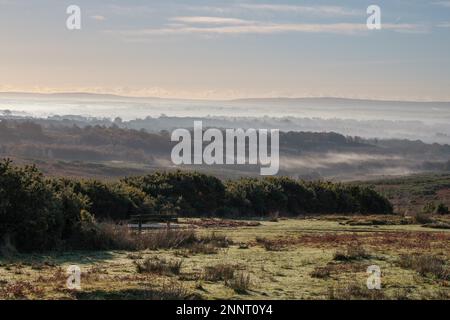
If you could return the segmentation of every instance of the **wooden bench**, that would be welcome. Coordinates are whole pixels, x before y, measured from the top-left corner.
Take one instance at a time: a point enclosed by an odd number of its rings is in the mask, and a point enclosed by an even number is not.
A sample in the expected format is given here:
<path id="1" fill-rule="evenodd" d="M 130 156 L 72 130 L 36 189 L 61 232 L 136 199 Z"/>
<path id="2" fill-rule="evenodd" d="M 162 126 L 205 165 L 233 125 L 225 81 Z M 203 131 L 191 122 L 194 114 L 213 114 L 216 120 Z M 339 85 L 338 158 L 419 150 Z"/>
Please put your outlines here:
<path id="1" fill-rule="evenodd" d="M 170 223 L 174 222 L 174 223 L 178 222 L 178 217 L 175 215 L 161 215 L 147 214 L 143 214 L 141 215 L 131 215 L 129 220 L 128 223 L 133 223 L 138 224 L 138 228 L 139 232 L 141 232 L 143 223 L 154 222 L 163 222 L 167 224 L 167 228 L 170 229 Z"/>

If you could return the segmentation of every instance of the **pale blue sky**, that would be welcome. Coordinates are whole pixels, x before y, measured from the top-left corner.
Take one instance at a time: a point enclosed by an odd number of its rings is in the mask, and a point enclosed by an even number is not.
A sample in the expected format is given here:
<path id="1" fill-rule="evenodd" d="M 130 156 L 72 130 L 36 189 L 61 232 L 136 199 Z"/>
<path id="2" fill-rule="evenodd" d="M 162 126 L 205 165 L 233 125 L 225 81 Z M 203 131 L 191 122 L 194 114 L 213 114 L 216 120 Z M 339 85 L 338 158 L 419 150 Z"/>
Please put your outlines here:
<path id="1" fill-rule="evenodd" d="M 330 96 L 387 99 L 432 100 L 450 100 L 450 1 L 417 0 L 279 1 L 218 1 L 214 0 L 168 1 L 151 1 L 45 0 L 27 1 L 0 0 L 0 91 L 33 91 L 48 92 L 71 91 L 106 92 L 129 95 L 221 99 L 242 97 L 305 96 Z M 371 3 L 381 6 L 383 30 L 369 31 L 365 27 L 367 17 L 366 10 Z M 66 30 L 66 7 L 72 4 L 80 6 L 82 11 L 82 29 L 77 31 Z"/>

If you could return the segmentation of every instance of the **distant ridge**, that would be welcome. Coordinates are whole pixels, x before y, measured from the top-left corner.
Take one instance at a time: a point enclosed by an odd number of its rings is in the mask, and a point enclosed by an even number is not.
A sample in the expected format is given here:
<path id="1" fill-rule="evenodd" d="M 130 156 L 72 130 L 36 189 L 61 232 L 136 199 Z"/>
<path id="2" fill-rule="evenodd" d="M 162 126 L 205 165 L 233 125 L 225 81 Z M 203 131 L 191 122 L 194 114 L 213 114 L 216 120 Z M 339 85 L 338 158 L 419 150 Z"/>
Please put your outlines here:
<path id="1" fill-rule="evenodd" d="M 301 97 L 297 98 L 283 97 L 278 97 L 276 98 L 245 98 L 229 100 L 229 101 L 245 103 L 297 103 L 299 102 L 304 103 L 313 102 L 336 103 L 375 103 L 377 104 L 384 103 L 397 104 L 395 103 L 420 104 L 450 104 L 450 101 L 419 101 L 397 100 L 389 100 L 367 99 L 348 98 L 334 97 Z"/>
<path id="2" fill-rule="evenodd" d="M 157 97 L 135 97 L 112 94 L 89 93 L 81 92 L 73 92 L 51 93 L 41 93 L 19 92 L 0 92 L 0 97 L 5 97 L 28 98 L 61 98 L 84 99 L 105 99 L 110 100 L 137 99 L 139 100 L 146 99 L 150 100 L 161 99 Z"/>
<path id="3" fill-rule="evenodd" d="M 307 103 L 321 103 L 337 105 L 342 104 L 358 104 L 362 103 L 377 104 L 434 104 L 432 105 L 441 104 L 446 106 L 450 106 L 450 101 L 419 101 L 397 100 L 360 99 L 354 98 L 330 97 L 296 97 L 252 98 L 244 98 L 223 100 L 193 99 L 170 98 L 152 97 L 139 97 L 111 94 L 76 92 L 46 93 L 16 92 L 0 92 L 0 98 L 51 98 L 74 99 L 108 100 L 114 100 L 118 101 L 123 100 L 132 101 L 158 100 L 175 101 L 192 101 L 238 103 L 282 104 Z"/>

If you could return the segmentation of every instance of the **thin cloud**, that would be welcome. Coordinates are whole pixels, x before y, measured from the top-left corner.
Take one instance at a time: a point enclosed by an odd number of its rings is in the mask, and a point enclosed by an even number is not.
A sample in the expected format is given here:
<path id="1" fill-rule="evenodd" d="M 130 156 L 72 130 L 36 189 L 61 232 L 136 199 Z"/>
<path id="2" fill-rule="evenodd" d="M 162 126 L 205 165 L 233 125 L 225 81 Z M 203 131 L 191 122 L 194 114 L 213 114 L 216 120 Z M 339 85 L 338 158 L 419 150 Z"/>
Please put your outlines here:
<path id="1" fill-rule="evenodd" d="M 254 22 L 252 21 L 234 18 L 215 17 L 203 16 L 184 16 L 180 17 L 176 17 L 169 19 L 172 21 L 193 24 L 198 24 L 229 25 L 244 25 L 253 24 Z"/>
<path id="2" fill-rule="evenodd" d="M 345 23 L 323 24 L 288 24 L 266 23 L 253 23 L 255 24 L 206 27 L 192 26 L 172 27 L 129 30 L 118 31 L 121 35 L 128 36 L 136 36 L 140 37 L 145 36 L 182 35 L 196 34 L 209 35 L 229 35 L 252 34 L 271 34 L 290 33 L 294 32 L 301 33 L 326 33 L 349 34 L 354 34 L 368 31 L 366 24 L 360 23 Z M 418 26 L 413 24 L 383 24 L 382 29 L 400 32 L 414 32 L 418 30 Z M 110 33 L 115 32 L 111 30 Z"/>
<path id="3" fill-rule="evenodd" d="M 279 12 L 292 13 L 297 13 L 322 16 L 353 16 L 365 14 L 361 11 L 351 9 L 347 9 L 343 7 L 337 6 L 301 6 L 297 5 L 275 4 L 241 4 L 240 7 L 245 9 L 265 11 Z"/>
<path id="4" fill-rule="evenodd" d="M 140 16 L 149 14 L 154 13 L 155 10 L 150 6 L 146 5 L 135 5 L 137 6 L 129 5 L 125 5 L 111 4 L 106 7 L 108 11 L 112 14 L 122 16 Z"/>
<path id="5" fill-rule="evenodd" d="M 433 4 L 441 6 L 450 8 L 450 1 L 436 1 L 438 2 L 434 2 Z"/>
<path id="6" fill-rule="evenodd" d="M 107 18 L 101 15 L 92 15 L 90 18 L 97 21 L 105 21 L 106 19 Z"/>

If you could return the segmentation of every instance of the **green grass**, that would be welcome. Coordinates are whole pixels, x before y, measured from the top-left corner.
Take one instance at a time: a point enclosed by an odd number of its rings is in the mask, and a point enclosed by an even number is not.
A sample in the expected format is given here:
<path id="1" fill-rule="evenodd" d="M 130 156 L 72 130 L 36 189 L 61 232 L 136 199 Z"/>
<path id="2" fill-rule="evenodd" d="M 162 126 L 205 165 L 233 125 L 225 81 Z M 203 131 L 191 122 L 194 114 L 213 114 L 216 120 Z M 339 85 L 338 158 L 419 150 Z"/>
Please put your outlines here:
<path id="1" fill-rule="evenodd" d="M 372 217 L 333 217 L 281 220 L 277 222 L 262 221 L 260 226 L 250 227 L 197 229 L 200 234 L 209 234 L 213 231 L 219 235 L 227 235 L 234 243 L 227 248 L 218 248 L 217 253 L 208 254 L 200 252 L 196 253 L 180 250 L 146 250 L 132 253 L 124 251 L 49 253 L 38 255 L 19 255 L 0 259 L 0 298 L 5 299 L 187 299 L 193 298 L 212 299 L 299 299 L 360 298 L 413 299 L 448 298 L 449 285 L 446 280 L 419 273 L 413 268 L 407 268 L 399 262 L 404 254 L 432 255 L 446 261 L 445 269 L 449 267 L 449 257 L 450 231 L 425 228 L 415 224 L 363 225 L 347 225 L 346 221 L 366 220 Z M 236 276 L 249 276 L 246 290 L 239 290 L 221 277 L 204 277 L 205 269 L 220 265 L 233 266 Z M 147 260 L 154 261 L 183 261 L 179 272 L 148 272 L 140 273 L 136 271 L 136 264 Z M 376 264 L 382 271 L 382 293 L 365 292 L 367 266 Z M 74 263 L 82 268 L 81 291 L 66 290 L 66 268 Z M 349 244 L 362 246 L 367 253 L 356 259 L 342 261 L 334 259 L 337 251 L 345 251 Z M 263 244 L 257 241 L 258 237 L 281 243 L 283 250 L 267 250 Z M 325 276 L 313 276 L 324 270 Z"/>

